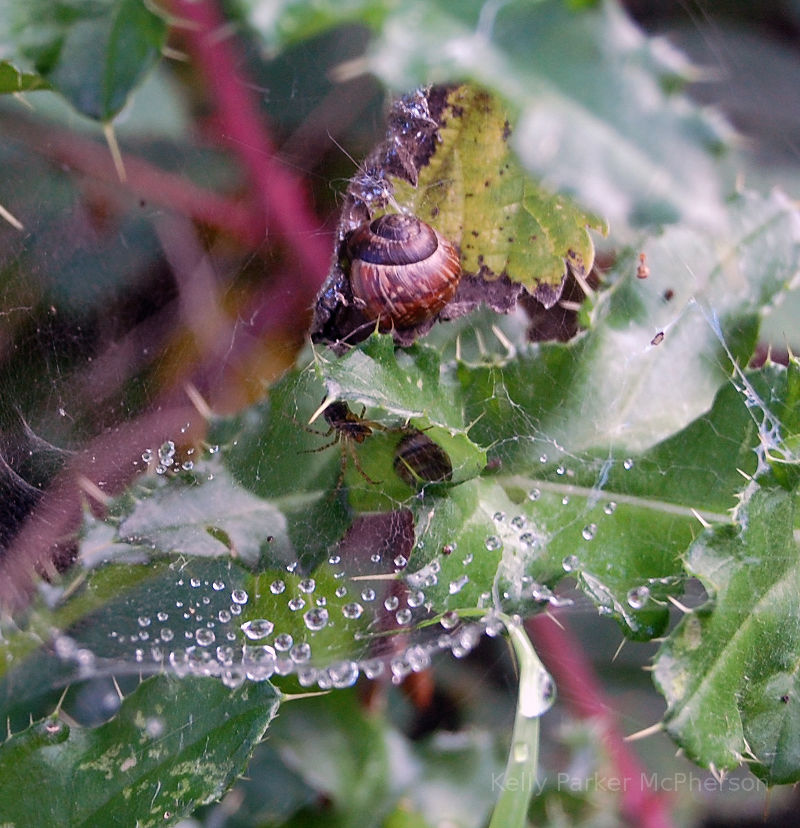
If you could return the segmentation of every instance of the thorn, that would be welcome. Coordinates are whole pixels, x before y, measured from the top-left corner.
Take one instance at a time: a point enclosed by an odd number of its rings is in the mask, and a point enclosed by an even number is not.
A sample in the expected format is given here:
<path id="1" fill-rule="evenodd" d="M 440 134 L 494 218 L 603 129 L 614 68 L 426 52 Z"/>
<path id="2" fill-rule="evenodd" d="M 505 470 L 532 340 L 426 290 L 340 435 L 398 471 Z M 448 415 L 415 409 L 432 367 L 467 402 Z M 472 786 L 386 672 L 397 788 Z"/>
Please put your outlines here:
<path id="1" fill-rule="evenodd" d="M 61 711 L 62 705 L 69 690 L 71 685 L 67 684 L 64 689 L 56 705 L 56 707 L 53 713 L 53 716 L 58 716 Z"/>
<path id="2" fill-rule="evenodd" d="M 282 695 L 281 701 L 286 702 L 328 695 L 333 691 L 329 690 L 326 690 L 324 691 L 318 691 L 303 693 Z"/>
<path id="3" fill-rule="evenodd" d="M 104 507 L 108 506 L 112 502 L 112 498 L 100 489 L 98 485 L 83 475 L 79 475 L 77 479 L 78 486 L 84 493 Z"/>
<path id="4" fill-rule="evenodd" d="M 664 731 L 664 727 L 662 722 L 657 722 L 657 723 L 627 736 L 622 741 L 629 742 L 637 741 Z"/>
<path id="5" fill-rule="evenodd" d="M 4 207 L 0 204 L 0 217 L 4 218 L 4 219 L 16 229 L 20 231 L 24 229 L 24 225 L 9 211 Z"/>
<path id="6" fill-rule="evenodd" d="M 691 508 L 692 513 L 705 529 L 711 528 L 712 524 L 705 520 L 699 512 L 695 509 Z"/>
<path id="7" fill-rule="evenodd" d="M 379 574 L 367 575 L 353 576 L 348 580 L 353 581 L 360 581 L 383 580 L 397 580 L 397 575 L 393 573 L 388 574 Z"/>
<path id="8" fill-rule="evenodd" d="M 210 421 L 213 417 L 213 412 L 201 393 L 193 383 L 187 382 L 184 387 L 185 392 L 190 401 L 198 412 L 206 421 Z"/>
<path id="9" fill-rule="evenodd" d="M 121 689 L 115 676 L 112 675 L 111 677 L 113 685 L 117 693 L 120 700 L 124 700 L 124 695 Z"/>
<path id="10" fill-rule="evenodd" d="M 334 400 L 332 397 L 326 396 L 320 405 L 316 410 L 308 421 L 307 425 L 311 425 L 318 417 Z"/>
<path id="11" fill-rule="evenodd" d="M 687 607 L 680 602 L 672 596 L 667 596 L 668 600 L 679 610 L 685 614 L 692 614 L 693 610 Z"/>
<path id="12" fill-rule="evenodd" d="M 510 360 L 516 355 L 516 349 L 512 342 L 507 338 L 499 326 L 492 324 L 491 330 L 506 350 L 506 358 Z"/>
<path id="13" fill-rule="evenodd" d="M 106 122 L 103 126 L 103 132 L 112 157 L 113 162 L 120 182 L 125 183 L 127 179 L 123 161 L 121 153 L 112 122 Z"/>
<path id="14" fill-rule="evenodd" d="M 461 363 L 462 359 L 461 336 L 460 332 L 456 338 L 455 353 L 456 361 Z"/>
<path id="15" fill-rule="evenodd" d="M 622 638 L 619 645 L 616 650 L 612 658 L 612 663 L 615 662 L 618 656 L 621 652 L 623 648 L 626 643 L 626 639 Z"/>
<path id="16" fill-rule="evenodd" d="M 726 772 L 717 768 L 713 763 L 709 763 L 709 771 L 720 786 L 723 784 L 726 774 Z"/>
<path id="17" fill-rule="evenodd" d="M 744 470 L 737 468 L 736 470 L 743 478 L 749 482 L 753 480 L 753 477 L 744 471 Z"/>
<path id="18" fill-rule="evenodd" d="M 544 610 L 544 614 L 549 618 L 562 630 L 566 629 L 556 616 L 548 610 Z"/>

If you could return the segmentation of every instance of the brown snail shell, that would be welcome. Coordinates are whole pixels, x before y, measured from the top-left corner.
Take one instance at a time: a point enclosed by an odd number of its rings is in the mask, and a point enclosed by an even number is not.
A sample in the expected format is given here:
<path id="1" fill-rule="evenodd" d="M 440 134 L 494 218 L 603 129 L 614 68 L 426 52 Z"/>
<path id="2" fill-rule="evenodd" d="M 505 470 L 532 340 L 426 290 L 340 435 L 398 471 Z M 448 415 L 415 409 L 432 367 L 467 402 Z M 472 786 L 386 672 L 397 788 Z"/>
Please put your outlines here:
<path id="1" fill-rule="evenodd" d="M 350 261 L 350 282 L 353 295 L 368 318 L 379 320 L 380 330 L 413 327 L 435 316 L 453 297 L 461 275 L 460 259 L 455 248 L 434 229 L 414 216 L 402 214 L 386 214 L 356 228 L 348 239 L 347 250 Z"/>

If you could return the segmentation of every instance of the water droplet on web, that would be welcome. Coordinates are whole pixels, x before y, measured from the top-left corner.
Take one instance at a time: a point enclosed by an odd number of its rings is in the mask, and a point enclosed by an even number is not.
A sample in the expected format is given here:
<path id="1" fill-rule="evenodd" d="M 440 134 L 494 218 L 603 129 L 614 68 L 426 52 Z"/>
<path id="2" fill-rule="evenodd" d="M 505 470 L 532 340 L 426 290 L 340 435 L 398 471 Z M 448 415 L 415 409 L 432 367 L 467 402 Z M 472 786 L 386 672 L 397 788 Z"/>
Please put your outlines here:
<path id="1" fill-rule="evenodd" d="M 272 594 L 280 594 L 284 592 L 286 587 L 284 580 L 277 579 L 270 584 L 270 590 Z"/>
<path id="2" fill-rule="evenodd" d="M 548 462 L 548 458 L 547 454 L 541 454 L 539 458 L 539 462 L 542 464 L 546 464 Z"/>
<path id="3" fill-rule="evenodd" d="M 303 617 L 306 627 L 312 631 L 317 631 L 325 627 L 328 624 L 329 614 L 326 608 L 312 608 L 305 613 Z"/>
<path id="4" fill-rule="evenodd" d="M 220 591 L 225 588 L 225 584 L 222 580 L 217 579 L 212 582 L 212 589 L 215 591 Z"/>
<path id="5" fill-rule="evenodd" d="M 243 646 L 242 666 L 248 678 L 255 681 L 262 681 L 271 677 L 274 672 L 275 667 L 276 655 L 272 647 L 265 645 L 256 646 L 252 645 Z"/>
<path id="6" fill-rule="evenodd" d="M 233 662 L 235 652 L 233 647 L 230 645 L 219 645 L 216 649 L 216 656 L 218 661 L 224 666 L 231 666 Z"/>
<path id="7" fill-rule="evenodd" d="M 375 600 L 376 596 L 375 590 L 370 588 L 365 588 L 361 593 L 361 597 L 363 601 L 368 602 Z"/>
<path id="8" fill-rule="evenodd" d="M 384 601 L 384 608 L 388 611 L 394 611 L 399 605 L 399 598 L 393 595 L 389 595 Z"/>
<path id="9" fill-rule="evenodd" d="M 502 543 L 499 537 L 491 535 L 486 538 L 485 543 L 485 548 L 489 551 L 494 551 L 498 550 L 502 547 Z"/>
<path id="10" fill-rule="evenodd" d="M 454 611 L 448 611 L 443 614 L 440 620 L 440 625 L 446 630 L 451 630 L 455 628 L 460 621 L 459 615 Z"/>
<path id="11" fill-rule="evenodd" d="M 430 656 L 427 650 L 420 645 L 413 645 L 406 650 L 405 658 L 410 668 L 413 672 L 419 672 L 428 668 L 431 662 Z"/>
<path id="12" fill-rule="evenodd" d="M 581 567 L 580 559 L 575 555 L 567 555 L 562 561 L 562 567 L 565 572 L 571 572 Z"/>
<path id="13" fill-rule="evenodd" d="M 650 589 L 645 585 L 630 589 L 627 594 L 627 602 L 631 608 L 636 610 L 641 609 L 646 605 L 650 598 Z"/>
<path id="14" fill-rule="evenodd" d="M 562 498 L 561 503 L 563 505 L 568 505 L 570 501 L 570 499 L 568 495 L 566 495 Z"/>
<path id="15" fill-rule="evenodd" d="M 597 525 L 593 523 L 585 525 L 581 533 L 584 540 L 590 541 L 594 539 L 597 531 Z"/>
<path id="16" fill-rule="evenodd" d="M 148 627 L 151 623 L 151 619 L 147 616 L 139 616 L 138 623 L 140 627 Z"/>
<path id="17" fill-rule="evenodd" d="M 230 605 L 229 610 L 232 616 L 237 616 L 242 614 L 242 604 L 235 603 Z"/>
<path id="18" fill-rule="evenodd" d="M 338 587 L 335 591 L 335 596 L 338 598 L 344 598 L 347 594 L 347 588 L 343 585 Z"/>
<path id="19" fill-rule="evenodd" d="M 241 625 L 241 629 L 247 638 L 254 640 L 259 640 L 264 638 L 271 634 L 274 628 L 274 624 L 267 619 L 254 619 L 246 621 Z"/>
<path id="20" fill-rule="evenodd" d="M 299 590 L 304 593 L 308 594 L 314 591 L 316 587 L 316 581 L 312 578 L 307 578 L 300 581 L 298 585 Z"/>
<path id="21" fill-rule="evenodd" d="M 165 466 L 169 466 L 173 463 L 175 452 L 175 443 L 170 440 L 166 441 L 159 447 L 158 452 L 159 462 Z"/>
<path id="22" fill-rule="evenodd" d="M 167 612 L 163 611 L 159 611 L 156 616 L 159 622 L 164 622 L 169 619 L 169 615 Z"/>
<path id="23" fill-rule="evenodd" d="M 406 557 L 402 555 L 399 555 L 395 557 L 393 562 L 396 569 L 403 569 L 407 566 L 408 562 Z"/>
<path id="24" fill-rule="evenodd" d="M 274 646 L 277 652 L 287 652 L 293 646 L 293 637 L 288 633 L 279 633 L 274 640 Z"/>
<path id="25" fill-rule="evenodd" d="M 614 501 L 609 501 L 603 508 L 604 514 L 610 515 L 614 513 L 618 504 Z"/>
<path id="26" fill-rule="evenodd" d="M 361 666 L 364 675 L 369 679 L 376 679 L 384 672 L 384 663 L 381 659 L 374 658 L 363 662 Z"/>
<path id="27" fill-rule="evenodd" d="M 467 575 L 463 575 L 458 578 L 450 582 L 448 588 L 449 592 L 451 595 L 459 593 L 463 588 L 469 582 L 469 578 Z"/>
<path id="28" fill-rule="evenodd" d="M 505 513 L 501 511 L 496 511 L 493 516 L 493 521 L 496 523 L 502 523 L 505 519 Z"/>
<path id="29" fill-rule="evenodd" d="M 536 501 L 540 499 L 541 495 L 541 491 L 537 488 L 534 488 L 529 491 L 528 495 L 528 499 L 532 501 Z"/>
<path id="30" fill-rule="evenodd" d="M 355 684 L 359 674 L 359 669 L 357 663 L 351 660 L 346 660 L 334 664 L 329 667 L 327 671 L 327 675 L 330 680 L 332 686 L 337 689 L 349 687 Z"/>
<path id="31" fill-rule="evenodd" d="M 634 462 L 632 458 L 626 458 L 623 462 L 623 467 L 625 470 L 629 470 L 634 467 Z"/>
<path id="32" fill-rule="evenodd" d="M 198 628 L 195 633 L 195 638 L 198 644 L 202 646 L 208 646 L 215 642 L 215 636 L 214 632 L 206 628 Z"/>
<path id="33" fill-rule="evenodd" d="M 352 602 L 344 605 L 342 608 L 342 612 L 345 618 L 353 620 L 358 618 L 362 615 L 363 611 L 362 605 L 356 602 Z"/>
<path id="34" fill-rule="evenodd" d="M 560 476 L 564 475 L 566 470 L 564 466 L 563 465 L 559 465 L 556 469 L 556 474 Z"/>
<path id="35" fill-rule="evenodd" d="M 520 515 L 517 515 L 512 518 L 511 523 L 512 527 L 519 530 L 525 527 L 526 521 L 524 516 Z"/>
<path id="36" fill-rule="evenodd" d="M 371 562 L 374 563 L 380 563 L 381 559 L 381 557 L 379 553 L 373 553 L 370 558 Z"/>
<path id="37" fill-rule="evenodd" d="M 305 600 L 301 597 L 297 596 L 289 600 L 287 606 L 292 611 L 299 611 L 305 607 Z"/>
<path id="38" fill-rule="evenodd" d="M 164 627 L 160 631 L 160 637 L 162 641 L 167 642 L 171 641 L 174 637 L 174 632 L 169 628 Z"/>
<path id="39" fill-rule="evenodd" d="M 208 450 L 209 454 L 216 454 L 219 450 L 219 446 L 215 444 L 214 445 L 210 445 L 208 446 Z"/>
<path id="40" fill-rule="evenodd" d="M 154 456 L 153 450 L 148 448 L 143 451 L 141 455 L 141 459 L 146 463 L 150 463 Z"/>
<path id="41" fill-rule="evenodd" d="M 224 624 L 229 623 L 232 619 L 232 613 L 227 609 L 220 609 L 217 616 L 219 621 Z"/>
<path id="42" fill-rule="evenodd" d="M 182 470 L 186 471 L 190 471 L 193 469 L 194 465 L 193 461 L 186 459 L 181 465 Z"/>
<path id="43" fill-rule="evenodd" d="M 409 593 L 407 597 L 407 603 L 409 607 L 415 608 L 421 606 L 424 602 L 425 598 L 424 593 L 420 590 Z"/>
<path id="44" fill-rule="evenodd" d="M 333 566 L 338 565 L 341 561 L 341 557 L 337 554 L 336 554 L 329 556 L 328 563 Z"/>
<path id="45" fill-rule="evenodd" d="M 201 582 L 200 578 L 192 577 L 189 582 L 191 587 L 194 588 L 198 588 L 201 586 Z"/>
<path id="46" fill-rule="evenodd" d="M 396 620 L 399 625 L 404 626 L 410 623 L 412 619 L 412 614 L 411 610 L 407 608 L 402 609 L 398 610 L 395 616 Z"/>
<path id="47" fill-rule="evenodd" d="M 290 651 L 290 656 L 293 662 L 297 664 L 306 663 L 311 657 L 311 646 L 306 642 L 299 642 L 292 647 Z"/>

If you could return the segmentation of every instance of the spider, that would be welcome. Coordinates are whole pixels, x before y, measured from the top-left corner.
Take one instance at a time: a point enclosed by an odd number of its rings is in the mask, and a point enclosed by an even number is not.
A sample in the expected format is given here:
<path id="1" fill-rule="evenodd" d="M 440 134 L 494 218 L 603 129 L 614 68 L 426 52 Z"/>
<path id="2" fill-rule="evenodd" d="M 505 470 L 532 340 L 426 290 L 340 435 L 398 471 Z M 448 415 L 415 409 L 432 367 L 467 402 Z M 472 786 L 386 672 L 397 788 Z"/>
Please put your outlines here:
<path id="1" fill-rule="evenodd" d="M 339 443 L 341 450 L 341 470 L 337 484 L 337 489 L 341 487 L 344 477 L 348 454 L 352 459 L 355 467 L 361 476 L 371 484 L 376 485 L 381 481 L 375 481 L 366 474 L 361 465 L 354 446 L 355 443 L 361 444 L 376 430 L 385 430 L 384 426 L 376 422 L 368 420 L 363 417 L 366 407 L 362 405 L 361 414 L 356 414 L 351 411 L 347 403 L 342 401 L 334 401 L 323 410 L 323 416 L 329 427 L 326 432 L 322 432 L 306 427 L 306 431 L 325 437 L 334 435 L 332 440 L 326 444 L 315 449 L 308 450 L 303 453 L 319 453 Z"/>

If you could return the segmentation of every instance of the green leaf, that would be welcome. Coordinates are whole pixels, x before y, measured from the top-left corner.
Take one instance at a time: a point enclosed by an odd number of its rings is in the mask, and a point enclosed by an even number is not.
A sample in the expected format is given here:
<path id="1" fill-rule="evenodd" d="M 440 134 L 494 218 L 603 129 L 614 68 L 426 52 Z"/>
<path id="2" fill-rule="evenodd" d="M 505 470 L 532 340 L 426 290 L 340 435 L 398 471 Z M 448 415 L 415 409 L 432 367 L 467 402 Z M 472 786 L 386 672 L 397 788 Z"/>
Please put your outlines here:
<path id="1" fill-rule="evenodd" d="M 498 99 L 489 93 L 469 86 L 460 86 L 449 92 L 440 120 L 443 124 L 432 159 L 421 170 L 416 187 L 400 180 L 394 181 L 395 199 L 403 207 L 428 222 L 459 247 L 463 270 L 491 281 L 503 275 L 544 299 L 557 295 L 568 266 L 584 278 L 593 267 L 594 247 L 587 228 L 607 233 L 606 225 L 597 217 L 585 213 L 563 196 L 554 196 L 527 175 L 511 151 L 509 114 Z"/>
<path id="2" fill-rule="evenodd" d="M 665 728 L 694 761 L 720 771 L 746 761 L 752 770 L 770 784 L 796 782 L 800 777 L 800 745 L 797 726 L 799 691 L 797 665 L 800 658 L 800 634 L 796 620 L 797 595 L 800 588 L 797 541 L 793 535 L 795 498 L 783 489 L 756 489 L 740 507 L 736 525 L 707 530 L 690 548 L 686 563 L 688 571 L 701 580 L 709 595 L 709 602 L 686 615 L 656 656 L 655 680 L 668 701 Z"/>
<path id="3" fill-rule="evenodd" d="M 218 799 L 244 766 L 277 710 L 280 697 L 268 683 L 249 684 L 233 692 L 214 679 L 186 679 L 180 682 L 163 676 L 146 680 L 126 699 L 113 719 L 97 728 L 68 724 L 54 716 L 8 738 L 0 748 L 0 813 L 16 826 L 86 826 L 136 823 L 141 826 L 169 825 L 190 812 L 196 805 Z M 19 794 L 21 790 L 46 790 L 48 794 L 35 800 Z"/>
<path id="4" fill-rule="evenodd" d="M 160 51 L 166 41 L 166 20 L 140 0 L 71 0 L 61 3 L 39 0 L 23 3 L 6 0 L 0 6 L 0 15 L 6 28 L 2 35 L 22 62 L 30 64 L 44 81 L 67 98 L 78 111 L 100 121 L 109 122 L 125 105 L 129 96 L 160 57 Z"/>
<path id="5" fill-rule="evenodd" d="M 9 61 L 0 61 L 0 93 L 11 93 L 29 91 L 48 88 L 48 84 L 40 77 L 36 73 L 25 72 L 19 69 Z"/>

